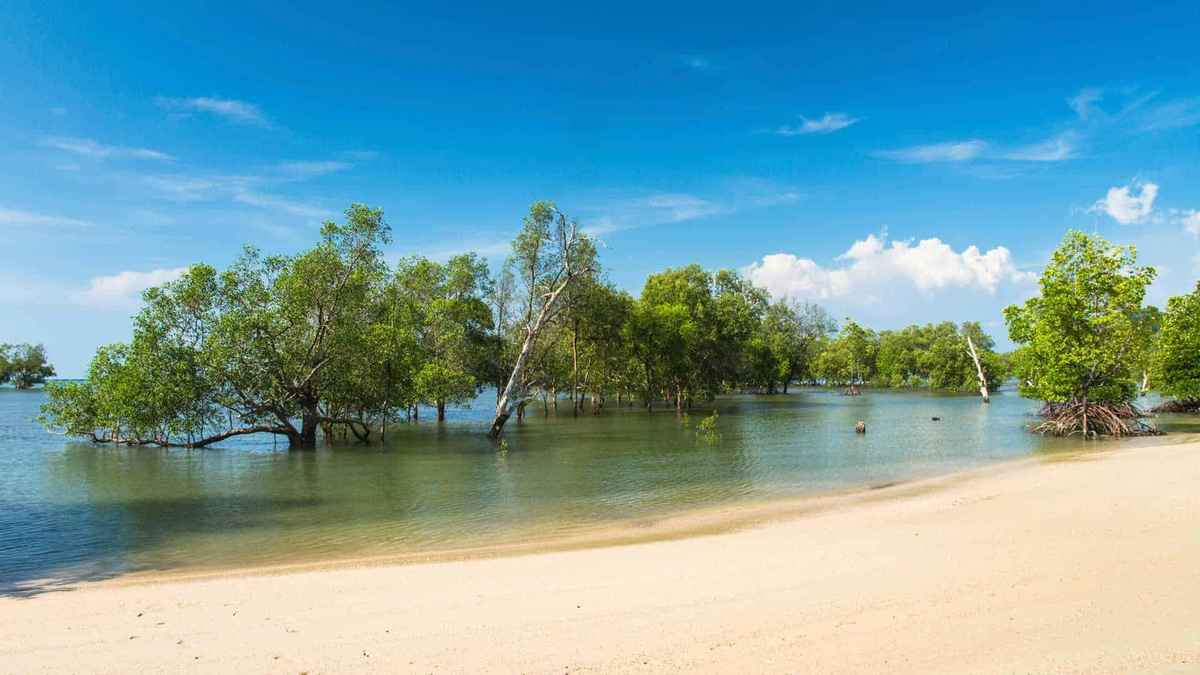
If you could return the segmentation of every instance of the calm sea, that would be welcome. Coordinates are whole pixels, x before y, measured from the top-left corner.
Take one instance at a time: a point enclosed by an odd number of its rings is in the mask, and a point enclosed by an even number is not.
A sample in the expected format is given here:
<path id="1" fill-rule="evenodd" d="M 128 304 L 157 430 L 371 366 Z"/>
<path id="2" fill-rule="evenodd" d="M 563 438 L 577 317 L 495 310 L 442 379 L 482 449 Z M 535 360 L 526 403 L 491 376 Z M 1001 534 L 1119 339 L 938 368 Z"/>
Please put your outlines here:
<path id="1" fill-rule="evenodd" d="M 484 437 L 494 394 L 484 394 L 473 409 L 450 410 L 443 424 L 424 414 L 419 424 L 394 426 L 385 445 L 339 444 L 312 452 L 289 452 L 269 437 L 235 440 L 218 449 L 192 450 L 102 446 L 47 434 L 33 420 L 44 395 L 0 388 L 0 593 L 35 592 L 51 582 L 104 578 L 132 571 L 260 565 L 338 557 L 449 549 L 571 534 L 600 524 L 717 505 L 815 493 L 940 474 L 1023 456 L 1078 450 L 1080 441 L 1042 438 L 1026 432 L 1031 403 L 1004 389 L 985 407 L 977 397 L 869 390 L 861 397 L 844 397 L 835 391 L 804 389 L 790 395 L 726 397 L 689 413 L 688 423 L 671 409 L 648 414 L 640 405 L 573 417 L 566 401 L 556 413 L 533 404 L 525 421 L 508 424 L 506 454 Z M 700 439 L 695 426 L 713 409 L 718 410 L 719 441 Z M 1180 433 L 1197 430 L 1195 418 L 1160 420 L 1160 426 Z M 870 425 L 866 436 L 853 433 L 859 419 Z"/>

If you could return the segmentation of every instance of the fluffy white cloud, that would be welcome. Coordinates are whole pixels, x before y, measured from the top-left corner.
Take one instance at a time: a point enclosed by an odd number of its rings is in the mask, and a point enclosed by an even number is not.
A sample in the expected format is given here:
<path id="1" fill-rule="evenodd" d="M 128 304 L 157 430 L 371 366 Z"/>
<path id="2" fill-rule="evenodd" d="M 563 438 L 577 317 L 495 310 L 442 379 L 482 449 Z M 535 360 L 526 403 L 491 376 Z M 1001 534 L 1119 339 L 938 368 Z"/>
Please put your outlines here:
<path id="1" fill-rule="evenodd" d="M 973 159 L 981 155 L 990 145 L 985 141 L 974 138 L 974 140 L 945 142 L 879 152 L 879 156 L 899 161 L 915 163 L 948 162 L 961 162 Z"/>
<path id="2" fill-rule="evenodd" d="M 860 120 L 853 118 L 844 113 L 838 112 L 826 112 L 821 119 L 810 119 L 800 116 L 802 124 L 798 127 L 786 125 L 776 130 L 777 134 L 788 136 L 820 133 L 825 134 L 840 130 L 850 126 Z"/>
<path id="3" fill-rule="evenodd" d="M 186 271 L 186 267 L 170 269 L 156 269 L 145 272 L 131 271 L 123 271 L 113 275 L 91 278 L 88 290 L 76 294 L 76 300 L 83 304 L 106 306 L 111 305 L 124 305 L 136 303 L 142 291 L 148 288 L 162 284 L 176 279 Z"/>
<path id="4" fill-rule="evenodd" d="M 938 238 L 923 239 L 914 245 L 911 241 L 887 241 L 886 232 L 880 236 L 872 235 L 856 242 L 837 260 L 846 264 L 826 268 L 812 260 L 785 253 L 771 254 L 741 270 L 745 276 L 777 297 L 785 295 L 817 299 L 827 299 L 855 295 L 868 298 L 906 286 L 927 294 L 937 290 L 953 287 L 974 288 L 993 293 L 1002 281 L 1021 282 L 1032 280 L 1035 276 L 1017 269 L 1007 248 L 999 247 L 983 252 L 974 245 L 958 253 Z"/>
<path id="5" fill-rule="evenodd" d="M 1106 213 L 1122 224 L 1136 224 L 1144 222 L 1150 217 L 1153 211 L 1153 204 L 1156 198 L 1159 186 L 1153 183 L 1140 183 L 1136 182 L 1132 185 L 1110 188 L 1105 197 L 1094 204 L 1090 211 Z M 1137 194 L 1133 193 L 1136 187 Z"/>

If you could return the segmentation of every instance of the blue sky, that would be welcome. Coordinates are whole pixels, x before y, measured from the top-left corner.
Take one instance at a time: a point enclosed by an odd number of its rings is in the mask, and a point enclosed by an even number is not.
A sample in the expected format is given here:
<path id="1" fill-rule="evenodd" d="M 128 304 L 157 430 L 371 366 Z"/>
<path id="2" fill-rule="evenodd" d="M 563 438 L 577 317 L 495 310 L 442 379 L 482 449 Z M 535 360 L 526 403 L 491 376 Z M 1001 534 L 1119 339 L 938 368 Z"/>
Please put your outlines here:
<path id="1" fill-rule="evenodd" d="M 972 10 L 954 3 L 913 6 L 817 4 L 752 5 L 525 3 L 521 7 L 278 3 L 46 3 L 9 0 L 0 23 L 0 341 L 45 342 L 62 376 L 79 376 L 97 345 L 127 338 L 138 290 L 197 260 L 226 265 L 247 242 L 272 252 L 296 251 L 313 241 L 320 224 L 356 201 L 384 207 L 395 234 L 391 254 L 442 257 L 471 248 L 499 262 L 530 201 L 553 198 L 610 245 L 604 256 L 615 283 L 636 293 L 648 273 L 689 262 L 740 269 L 772 291 L 815 299 L 836 313 L 882 328 L 941 319 L 982 321 L 1001 338 L 1000 308 L 1030 295 L 1049 253 L 1070 227 L 1139 246 L 1142 260 L 1160 270 L 1151 300 L 1192 289 L 1200 271 L 1200 61 L 1196 54 L 1200 10 L 1195 2 L 1130 5 L 1032 3 Z"/>

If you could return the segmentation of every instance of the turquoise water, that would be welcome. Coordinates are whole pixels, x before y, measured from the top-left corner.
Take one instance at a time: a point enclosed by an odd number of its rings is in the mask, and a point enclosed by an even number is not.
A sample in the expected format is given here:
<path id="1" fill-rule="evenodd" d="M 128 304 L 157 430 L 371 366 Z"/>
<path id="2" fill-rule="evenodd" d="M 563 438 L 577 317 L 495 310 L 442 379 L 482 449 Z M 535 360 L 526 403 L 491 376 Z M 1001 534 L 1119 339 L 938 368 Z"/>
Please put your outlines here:
<path id="1" fill-rule="evenodd" d="M 806 389 L 789 395 L 726 397 L 690 413 L 690 428 L 675 412 L 611 407 L 599 415 L 572 416 L 567 403 L 557 413 L 532 406 L 525 421 L 509 423 L 505 456 L 485 437 L 492 395 L 485 395 L 473 410 L 452 410 L 444 424 L 423 416 L 419 424 L 394 427 L 385 446 L 339 444 L 312 452 L 289 452 L 270 438 L 243 439 L 216 449 L 194 450 L 102 446 L 46 434 L 33 422 L 43 394 L 0 389 L 0 590 L 11 593 L 38 589 L 46 578 L 67 581 L 102 578 L 132 571 L 268 564 L 333 557 L 446 549 L 570 534 L 603 523 L 723 504 L 814 493 L 949 472 L 1012 458 L 1078 449 L 1081 441 L 1037 437 L 1023 430 L 1031 404 L 1004 390 L 986 407 L 975 397 L 871 390 L 859 398 Z M 720 441 L 698 439 L 695 425 L 712 409 L 719 410 Z M 1191 432 L 1192 420 L 1162 421 L 1162 427 Z M 859 418 L 870 425 L 865 437 L 853 432 Z"/>

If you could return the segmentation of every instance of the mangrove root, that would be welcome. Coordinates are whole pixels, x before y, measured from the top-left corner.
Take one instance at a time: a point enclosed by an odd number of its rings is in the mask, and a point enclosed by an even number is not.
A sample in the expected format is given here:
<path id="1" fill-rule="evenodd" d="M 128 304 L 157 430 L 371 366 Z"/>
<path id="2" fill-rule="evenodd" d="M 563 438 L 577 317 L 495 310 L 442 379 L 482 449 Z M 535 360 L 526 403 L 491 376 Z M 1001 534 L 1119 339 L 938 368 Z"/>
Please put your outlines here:
<path id="1" fill-rule="evenodd" d="M 1046 418 L 1046 421 L 1032 428 L 1031 432 L 1046 435 L 1061 436 L 1082 435 L 1089 439 L 1155 435 L 1162 433 L 1148 421 L 1150 415 L 1130 404 L 1115 405 L 1091 402 L 1069 402 L 1065 403 L 1046 403 L 1037 412 L 1038 416 Z"/>
<path id="2" fill-rule="evenodd" d="M 1200 413 L 1200 398 L 1192 397 L 1178 399 L 1162 402 L 1151 410 L 1156 413 Z"/>

